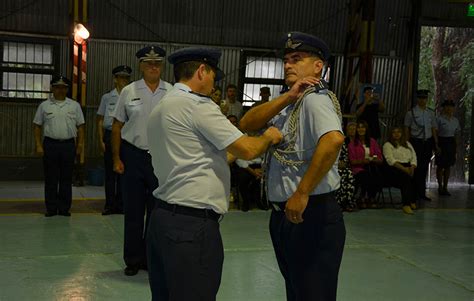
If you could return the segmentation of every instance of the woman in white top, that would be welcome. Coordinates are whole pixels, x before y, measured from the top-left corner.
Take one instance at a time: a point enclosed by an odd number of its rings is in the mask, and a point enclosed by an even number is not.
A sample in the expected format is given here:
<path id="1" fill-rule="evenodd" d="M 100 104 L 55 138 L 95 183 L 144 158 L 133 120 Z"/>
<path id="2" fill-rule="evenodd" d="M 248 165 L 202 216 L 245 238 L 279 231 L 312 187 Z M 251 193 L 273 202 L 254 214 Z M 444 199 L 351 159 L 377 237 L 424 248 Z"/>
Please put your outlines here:
<path id="1" fill-rule="evenodd" d="M 385 171 L 386 173 L 386 178 L 390 186 L 396 187 L 401 190 L 403 206 L 402 208 L 405 213 L 410 214 L 414 214 L 412 209 L 416 209 L 416 198 L 413 177 L 417 162 L 416 154 L 411 144 L 407 140 L 401 127 L 393 127 L 390 132 L 388 141 L 383 146 L 383 155 L 388 166 Z"/>

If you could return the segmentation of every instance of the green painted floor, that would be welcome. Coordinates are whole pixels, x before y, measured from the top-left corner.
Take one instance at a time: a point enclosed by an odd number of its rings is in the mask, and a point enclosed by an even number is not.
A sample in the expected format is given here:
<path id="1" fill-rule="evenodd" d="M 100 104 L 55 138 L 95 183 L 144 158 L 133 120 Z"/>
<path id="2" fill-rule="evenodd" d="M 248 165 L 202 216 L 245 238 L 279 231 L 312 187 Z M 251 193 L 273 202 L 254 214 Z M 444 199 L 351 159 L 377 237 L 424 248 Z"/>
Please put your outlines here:
<path id="1" fill-rule="evenodd" d="M 403 215 L 400 210 L 384 209 L 380 210 L 366 210 L 345 215 L 347 239 L 340 275 L 338 300 L 441 300 L 474 300 L 474 209 L 421 209 L 413 216 Z M 118 215 L 104 217 L 95 213 L 73 213 L 71 218 L 61 217 L 45 218 L 39 214 L 0 214 L 0 300 L 150 300 L 150 295 L 146 273 L 142 271 L 135 277 L 123 276 L 123 263 L 121 259 L 123 217 Z M 218 300 L 233 301 L 245 301 L 284 300 L 284 286 L 274 258 L 267 228 L 269 212 L 253 211 L 246 213 L 234 211 L 226 215 L 221 224 L 225 253 L 223 277 Z"/>

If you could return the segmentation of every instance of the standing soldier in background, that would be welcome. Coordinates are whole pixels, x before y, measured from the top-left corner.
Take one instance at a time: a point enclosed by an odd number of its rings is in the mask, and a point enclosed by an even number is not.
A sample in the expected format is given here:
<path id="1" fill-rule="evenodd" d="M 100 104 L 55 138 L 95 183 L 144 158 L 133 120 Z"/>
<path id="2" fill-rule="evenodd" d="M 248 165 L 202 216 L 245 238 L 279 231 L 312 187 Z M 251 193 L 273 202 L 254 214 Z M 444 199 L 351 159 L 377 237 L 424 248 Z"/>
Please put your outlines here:
<path id="1" fill-rule="evenodd" d="M 51 81 L 51 89 L 53 94 L 51 98 L 42 102 L 39 106 L 37 110 L 33 121 L 34 125 L 34 134 L 36 146 L 36 152 L 43 157 L 45 186 L 45 199 L 46 211 L 45 216 L 50 217 L 58 214 L 64 216 L 70 216 L 70 211 L 72 200 L 72 178 L 75 156 L 80 154 L 83 145 L 84 133 L 84 117 L 79 103 L 66 97 L 69 85 L 69 81 L 63 77 L 54 77 Z M 42 141 L 42 133 L 44 137 Z"/>
<path id="2" fill-rule="evenodd" d="M 270 88 L 266 86 L 260 88 L 260 100 L 255 102 L 252 106 L 253 107 L 263 104 L 269 101 L 271 95 Z"/>
<path id="3" fill-rule="evenodd" d="M 442 104 L 442 111 L 441 115 L 437 117 L 438 136 L 440 152 L 437 153 L 436 158 L 437 171 L 438 191 L 439 195 L 448 196 L 452 195 L 448 192 L 447 188 L 450 175 L 450 167 L 455 164 L 456 158 L 457 136 L 461 130 L 459 120 L 454 116 L 455 106 L 454 102 L 446 99 Z"/>
<path id="4" fill-rule="evenodd" d="M 427 103 L 429 91 L 427 90 L 417 90 L 416 93 L 417 101 L 417 105 L 407 112 L 405 116 L 404 124 L 406 128 L 406 135 L 413 147 L 416 153 L 418 164 L 414 174 L 415 188 L 418 200 L 432 201 L 426 194 L 426 179 L 431 158 L 433 153 L 433 149 L 438 149 L 437 128 L 435 113 L 431 109 L 427 108 Z"/>
<path id="5" fill-rule="evenodd" d="M 113 166 L 111 142 L 111 138 L 113 118 L 111 115 L 115 109 L 116 104 L 118 100 L 119 95 L 124 87 L 129 84 L 132 70 L 129 66 L 123 65 L 115 67 L 112 71 L 115 89 L 103 95 L 97 113 L 97 128 L 100 148 L 104 156 L 105 178 L 105 190 L 106 200 L 104 210 L 101 215 L 108 215 L 116 213 L 122 213 L 123 211 L 120 182 L 120 176 L 113 171 Z"/>
<path id="6" fill-rule="evenodd" d="M 114 171 L 122 175 L 122 192 L 124 216 L 124 259 L 126 266 L 124 273 L 128 276 L 136 275 L 139 269 L 147 269 L 145 242 L 146 226 L 148 222 L 148 217 L 153 205 L 152 198 L 152 193 L 158 186 L 158 179 L 154 176 L 146 131 L 149 114 L 172 86 L 167 82 L 160 79 L 163 66 L 163 60 L 166 54 L 165 50 L 157 46 L 147 46 L 136 53 L 143 78 L 128 85 L 122 91 L 113 114 L 114 120 L 112 127 L 112 150 Z M 143 221 L 146 212 L 146 222 Z"/>

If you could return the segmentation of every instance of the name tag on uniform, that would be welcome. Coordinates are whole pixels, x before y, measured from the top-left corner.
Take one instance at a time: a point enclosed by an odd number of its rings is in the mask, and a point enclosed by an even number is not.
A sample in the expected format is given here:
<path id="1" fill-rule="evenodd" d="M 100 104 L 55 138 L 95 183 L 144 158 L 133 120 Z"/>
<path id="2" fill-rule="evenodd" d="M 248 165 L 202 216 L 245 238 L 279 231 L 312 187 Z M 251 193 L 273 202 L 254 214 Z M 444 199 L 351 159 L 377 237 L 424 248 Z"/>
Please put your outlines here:
<path id="1" fill-rule="evenodd" d="M 135 98 L 131 99 L 131 102 L 138 101 L 142 99 L 140 98 Z"/>

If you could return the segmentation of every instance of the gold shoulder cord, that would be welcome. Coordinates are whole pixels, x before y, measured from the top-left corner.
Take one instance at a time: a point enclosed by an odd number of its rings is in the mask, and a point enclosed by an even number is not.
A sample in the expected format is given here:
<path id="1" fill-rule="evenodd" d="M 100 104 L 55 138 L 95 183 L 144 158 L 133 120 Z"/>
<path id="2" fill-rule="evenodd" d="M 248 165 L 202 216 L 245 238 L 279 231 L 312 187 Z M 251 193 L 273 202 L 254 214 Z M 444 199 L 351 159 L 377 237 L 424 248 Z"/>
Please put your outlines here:
<path id="1" fill-rule="evenodd" d="M 305 162 L 304 160 L 292 160 L 286 157 L 291 154 L 303 151 L 301 150 L 295 150 L 295 146 L 300 116 L 299 114 L 302 103 L 305 96 L 316 91 L 316 87 L 311 87 L 307 89 L 297 101 L 293 109 L 290 113 L 289 120 L 289 130 L 287 136 L 287 141 L 286 147 L 283 148 L 278 146 L 271 147 L 265 154 L 262 166 L 263 175 L 261 179 L 261 194 L 260 196 L 262 200 L 264 196 L 263 193 L 266 189 L 264 184 L 266 180 L 268 165 L 270 154 L 283 165 L 292 166 L 299 166 Z M 336 95 L 332 91 L 328 90 L 328 94 L 333 104 L 340 121 L 342 122 L 342 114 L 340 104 Z M 268 206 L 268 193 L 266 200 Z"/>
<path id="2" fill-rule="evenodd" d="M 304 151 L 305 150 L 296 150 L 295 147 L 297 136 L 298 128 L 300 117 L 300 111 L 303 100 L 304 97 L 309 94 L 315 92 L 315 87 L 311 87 L 307 89 L 297 101 L 292 111 L 290 112 L 288 120 L 289 124 L 286 142 L 283 148 L 281 144 L 274 147 L 270 148 L 270 153 L 283 165 L 294 166 L 298 166 L 306 162 L 302 160 L 292 160 L 287 157 L 292 154 Z M 337 114 L 340 120 L 342 120 L 342 115 L 341 111 L 340 104 L 336 96 L 333 92 L 328 90 L 328 95 L 333 103 Z"/>
<path id="3" fill-rule="evenodd" d="M 262 164 L 262 169 L 263 175 L 260 181 L 260 199 L 262 200 L 265 198 L 268 208 L 270 208 L 268 197 L 268 191 L 266 191 L 265 183 L 267 179 L 267 172 L 270 156 L 271 153 L 282 165 L 298 166 L 304 163 L 304 161 L 297 161 L 285 158 L 289 154 L 299 152 L 295 150 L 296 134 L 298 130 L 299 116 L 299 112 L 305 96 L 316 91 L 316 88 L 312 87 L 307 89 L 300 98 L 296 101 L 296 104 L 290 114 L 289 121 L 290 121 L 288 134 L 289 140 L 288 144 L 285 148 L 271 147 L 265 154 Z M 335 93 L 329 90 L 328 91 L 328 95 L 332 102 L 339 118 L 342 121 L 341 105 L 340 105 Z M 264 197 L 264 191 L 267 192 Z"/>

